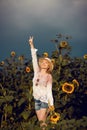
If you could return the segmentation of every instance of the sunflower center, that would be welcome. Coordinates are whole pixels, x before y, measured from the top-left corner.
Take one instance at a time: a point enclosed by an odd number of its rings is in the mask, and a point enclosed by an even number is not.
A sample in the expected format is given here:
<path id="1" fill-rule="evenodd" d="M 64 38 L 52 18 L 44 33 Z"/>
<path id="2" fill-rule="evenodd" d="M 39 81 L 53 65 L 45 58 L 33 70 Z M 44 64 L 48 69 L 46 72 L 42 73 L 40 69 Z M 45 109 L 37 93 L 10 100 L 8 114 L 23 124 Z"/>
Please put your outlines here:
<path id="1" fill-rule="evenodd" d="M 55 116 L 54 114 L 53 118 L 57 118 L 56 114 Z"/>
<path id="2" fill-rule="evenodd" d="M 66 90 L 70 91 L 71 89 L 72 91 L 72 87 L 70 86 L 66 86 Z"/>

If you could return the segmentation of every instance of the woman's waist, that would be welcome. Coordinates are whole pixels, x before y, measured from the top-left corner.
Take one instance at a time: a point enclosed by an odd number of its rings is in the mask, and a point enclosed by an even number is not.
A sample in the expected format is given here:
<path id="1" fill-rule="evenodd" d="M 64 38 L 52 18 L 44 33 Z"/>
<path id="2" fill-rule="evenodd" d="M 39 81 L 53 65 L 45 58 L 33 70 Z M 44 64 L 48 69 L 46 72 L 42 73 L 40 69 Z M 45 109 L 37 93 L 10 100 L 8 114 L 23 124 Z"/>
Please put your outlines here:
<path id="1" fill-rule="evenodd" d="M 49 103 L 48 102 L 47 97 L 46 95 L 42 96 L 43 95 L 40 96 L 35 94 L 35 93 L 33 94 L 34 98 L 34 99 L 39 100 L 43 102 Z"/>
<path id="2" fill-rule="evenodd" d="M 42 85 L 37 85 L 39 86 L 33 85 L 33 91 L 36 91 L 37 93 L 46 94 L 47 92 L 47 87 L 46 87 Z"/>

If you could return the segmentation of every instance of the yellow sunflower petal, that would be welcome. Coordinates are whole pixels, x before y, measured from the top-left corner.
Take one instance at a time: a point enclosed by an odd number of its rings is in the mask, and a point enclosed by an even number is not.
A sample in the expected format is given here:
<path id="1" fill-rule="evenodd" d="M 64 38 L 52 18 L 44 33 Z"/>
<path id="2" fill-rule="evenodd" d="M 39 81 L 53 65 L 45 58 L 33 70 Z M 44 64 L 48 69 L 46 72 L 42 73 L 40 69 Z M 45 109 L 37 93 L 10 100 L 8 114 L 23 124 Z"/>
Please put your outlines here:
<path id="1" fill-rule="evenodd" d="M 87 54 L 86 54 L 82 57 L 85 59 L 87 59 Z"/>
<path id="2" fill-rule="evenodd" d="M 75 79 L 71 82 L 74 82 L 72 83 L 79 87 L 79 82 Z"/>
<path id="3" fill-rule="evenodd" d="M 11 54 L 11 56 L 15 56 L 16 55 L 15 51 L 12 51 Z"/>
<path id="4" fill-rule="evenodd" d="M 66 82 L 62 85 L 62 91 L 67 92 L 65 93 L 70 93 L 71 94 L 74 90 L 74 85 Z"/>
<path id="5" fill-rule="evenodd" d="M 29 73 L 30 71 L 30 67 L 27 66 L 26 68 L 26 72 Z"/>

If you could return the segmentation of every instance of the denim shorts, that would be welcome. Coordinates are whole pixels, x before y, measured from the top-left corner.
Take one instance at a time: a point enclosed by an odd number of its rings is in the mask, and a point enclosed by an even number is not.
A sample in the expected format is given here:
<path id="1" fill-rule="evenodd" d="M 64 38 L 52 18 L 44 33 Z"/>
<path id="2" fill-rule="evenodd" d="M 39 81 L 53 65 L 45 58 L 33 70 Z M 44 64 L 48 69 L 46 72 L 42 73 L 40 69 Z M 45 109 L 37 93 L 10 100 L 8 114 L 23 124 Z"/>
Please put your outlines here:
<path id="1" fill-rule="evenodd" d="M 43 108 L 48 108 L 48 103 L 43 102 L 39 100 L 34 99 L 35 101 L 35 110 L 39 110 Z"/>

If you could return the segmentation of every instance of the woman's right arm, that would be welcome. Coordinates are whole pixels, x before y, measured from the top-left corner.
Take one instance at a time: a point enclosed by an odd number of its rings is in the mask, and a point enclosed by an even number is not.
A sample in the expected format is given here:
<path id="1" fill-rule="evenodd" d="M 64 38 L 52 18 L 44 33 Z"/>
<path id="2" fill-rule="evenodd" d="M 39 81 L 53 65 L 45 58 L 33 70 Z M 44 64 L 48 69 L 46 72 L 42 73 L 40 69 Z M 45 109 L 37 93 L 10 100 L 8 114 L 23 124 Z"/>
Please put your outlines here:
<path id="1" fill-rule="evenodd" d="M 32 37 L 30 36 L 29 40 L 29 44 L 32 49 L 34 49 L 33 37 L 32 35 Z"/>
<path id="2" fill-rule="evenodd" d="M 39 70 L 39 68 L 37 60 L 37 53 L 36 55 L 37 50 L 34 46 L 33 39 L 33 37 L 30 37 L 29 40 L 29 44 L 31 49 L 31 53 L 33 66 L 34 71 L 36 74 Z"/>

